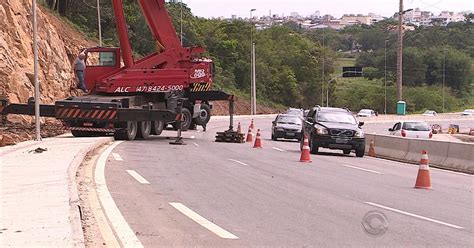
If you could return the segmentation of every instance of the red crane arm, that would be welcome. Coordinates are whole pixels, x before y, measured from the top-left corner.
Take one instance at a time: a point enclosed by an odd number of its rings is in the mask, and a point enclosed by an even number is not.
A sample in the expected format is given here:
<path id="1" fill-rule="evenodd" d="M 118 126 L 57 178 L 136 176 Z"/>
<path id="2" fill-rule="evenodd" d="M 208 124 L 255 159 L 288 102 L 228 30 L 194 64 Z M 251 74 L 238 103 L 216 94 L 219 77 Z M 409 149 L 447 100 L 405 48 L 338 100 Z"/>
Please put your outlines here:
<path id="1" fill-rule="evenodd" d="M 165 0 L 139 0 L 139 4 L 150 29 L 154 37 L 165 49 L 176 48 L 181 47 L 180 41 L 177 35 L 171 19 L 165 7 Z"/>

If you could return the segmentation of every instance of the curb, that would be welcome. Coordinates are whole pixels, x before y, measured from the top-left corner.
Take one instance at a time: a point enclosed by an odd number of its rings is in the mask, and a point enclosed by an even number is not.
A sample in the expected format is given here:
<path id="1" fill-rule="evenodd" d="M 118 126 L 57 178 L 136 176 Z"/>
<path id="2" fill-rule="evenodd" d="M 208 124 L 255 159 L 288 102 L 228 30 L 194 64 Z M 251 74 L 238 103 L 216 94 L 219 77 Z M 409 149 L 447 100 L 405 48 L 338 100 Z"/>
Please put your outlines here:
<path id="1" fill-rule="evenodd" d="M 82 225 L 79 206 L 79 199 L 77 187 L 76 174 L 79 166 L 81 165 L 88 154 L 99 147 L 113 141 L 113 137 L 108 137 L 97 141 L 88 147 L 81 150 L 76 154 L 68 169 L 68 177 L 69 199 L 69 218 L 72 230 L 72 241 L 74 247 L 85 247 L 84 234 L 83 235 Z"/>

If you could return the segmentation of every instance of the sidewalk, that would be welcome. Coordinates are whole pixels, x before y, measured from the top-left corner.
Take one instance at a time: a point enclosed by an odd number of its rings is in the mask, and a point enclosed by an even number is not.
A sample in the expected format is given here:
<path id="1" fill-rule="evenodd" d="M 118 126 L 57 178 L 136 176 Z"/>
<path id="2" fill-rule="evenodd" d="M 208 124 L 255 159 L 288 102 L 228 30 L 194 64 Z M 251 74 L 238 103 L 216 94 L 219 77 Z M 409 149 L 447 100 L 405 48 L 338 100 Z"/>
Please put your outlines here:
<path id="1" fill-rule="evenodd" d="M 112 138 L 73 138 L 70 134 L 44 140 L 40 142 L 30 141 L 21 143 L 11 147 L 0 148 L 0 247 L 83 247 L 84 243 L 77 201 L 78 199 L 75 178 L 77 168 L 82 162 L 88 152 L 112 140 Z M 48 149 L 40 154 L 32 151 L 39 147 Z"/>

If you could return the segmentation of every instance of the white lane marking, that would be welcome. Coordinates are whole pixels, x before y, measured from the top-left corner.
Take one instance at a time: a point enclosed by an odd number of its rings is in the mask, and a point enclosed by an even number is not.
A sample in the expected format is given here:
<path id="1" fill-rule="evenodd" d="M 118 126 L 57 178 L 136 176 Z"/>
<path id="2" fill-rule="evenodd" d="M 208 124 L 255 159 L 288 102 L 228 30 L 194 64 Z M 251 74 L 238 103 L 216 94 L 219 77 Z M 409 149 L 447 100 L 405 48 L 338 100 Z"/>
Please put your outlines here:
<path id="1" fill-rule="evenodd" d="M 135 171 L 133 170 L 126 170 L 128 174 L 134 178 L 135 179 L 142 184 L 150 184 L 149 182 Z"/>
<path id="2" fill-rule="evenodd" d="M 190 139 L 195 139 L 195 136 L 191 136 Z"/>
<path id="3" fill-rule="evenodd" d="M 249 166 L 249 165 L 243 162 L 233 159 L 228 159 L 228 160 L 233 162 L 238 163 L 245 166 Z"/>
<path id="4" fill-rule="evenodd" d="M 272 149 L 283 152 L 286 152 L 286 150 L 276 147 L 272 147 Z"/>
<path id="5" fill-rule="evenodd" d="M 100 156 L 97 162 L 96 167 L 95 176 L 96 190 L 103 208 L 108 220 L 109 220 L 113 230 L 114 230 L 121 243 L 125 247 L 144 247 L 140 241 L 137 237 L 124 218 L 115 203 L 107 187 L 105 177 L 105 167 L 108 157 L 112 151 L 115 147 L 124 141 L 118 141 L 120 142 L 115 142 L 104 151 Z"/>
<path id="6" fill-rule="evenodd" d="M 341 164 L 342 166 L 354 169 L 356 169 L 364 171 L 373 173 L 377 174 L 381 174 L 383 175 L 384 173 L 377 171 L 363 168 L 355 166 L 345 164 Z"/>
<path id="7" fill-rule="evenodd" d="M 195 142 L 192 143 L 197 147 L 201 146 Z"/>
<path id="8" fill-rule="evenodd" d="M 172 206 L 186 216 L 215 234 L 224 239 L 238 239 L 238 237 L 213 223 L 209 221 L 197 213 L 187 207 L 181 203 L 175 203 L 171 202 L 173 203 L 168 203 Z"/>
<path id="9" fill-rule="evenodd" d="M 112 155 L 116 161 L 124 161 L 122 157 L 121 158 L 120 154 L 116 153 L 112 153 Z"/>
<path id="10" fill-rule="evenodd" d="M 374 203 L 370 202 L 365 202 L 366 204 L 381 208 L 392 211 L 398 213 L 406 215 L 420 219 L 432 222 L 450 227 L 458 229 L 464 229 L 464 228 L 459 226 L 448 223 L 441 221 L 418 215 L 410 213 L 400 210 L 389 207 Z"/>

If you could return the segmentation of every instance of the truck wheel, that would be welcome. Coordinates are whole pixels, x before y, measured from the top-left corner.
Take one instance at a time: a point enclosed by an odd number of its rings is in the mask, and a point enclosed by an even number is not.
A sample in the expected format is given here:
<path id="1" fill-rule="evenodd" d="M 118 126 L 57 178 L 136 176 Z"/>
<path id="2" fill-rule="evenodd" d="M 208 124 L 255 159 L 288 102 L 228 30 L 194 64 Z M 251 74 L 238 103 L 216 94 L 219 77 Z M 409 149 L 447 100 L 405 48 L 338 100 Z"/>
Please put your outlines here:
<path id="1" fill-rule="evenodd" d="M 158 121 L 153 121 L 152 133 L 155 135 L 161 135 L 161 134 L 163 131 L 165 126 L 164 121 L 160 120 Z"/>
<path id="2" fill-rule="evenodd" d="M 365 148 L 361 148 L 363 149 L 357 149 L 356 152 L 356 157 L 363 157 L 365 153 Z"/>
<path id="3" fill-rule="evenodd" d="M 181 123 L 182 131 L 187 131 L 189 128 L 191 124 L 192 117 L 191 113 L 187 108 L 183 108 L 182 111 L 183 116 L 183 120 Z M 175 130 L 178 130 L 178 126 L 176 121 L 174 124 L 173 122 L 173 126 Z"/>
<path id="4" fill-rule="evenodd" d="M 141 121 L 143 122 L 138 122 L 137 137 L 137 138 L 142 139 L 148 139 L 151 133 L 152 126 L 151 121 Z"/>
<path id="5" fill-rule="evenodd" d="M 199 115 L 195 118 L 194 119 L 195 123 L 199 125 L 204 125 L 208 123 L 210 119 L 211 115 L 211 110 L 209 105 L 205 104 L 201 104 L 201 107 Z"/>
<path id="6" fill-rule="evenodd" d="M 114 134 L 114 138 L 117 140 L 134 140 L 136 137 L 137 133 L 138 125 L 136 121 L 127 121 L 126 124 L 127 128 L 123 130 L 117 130 Z"/>

